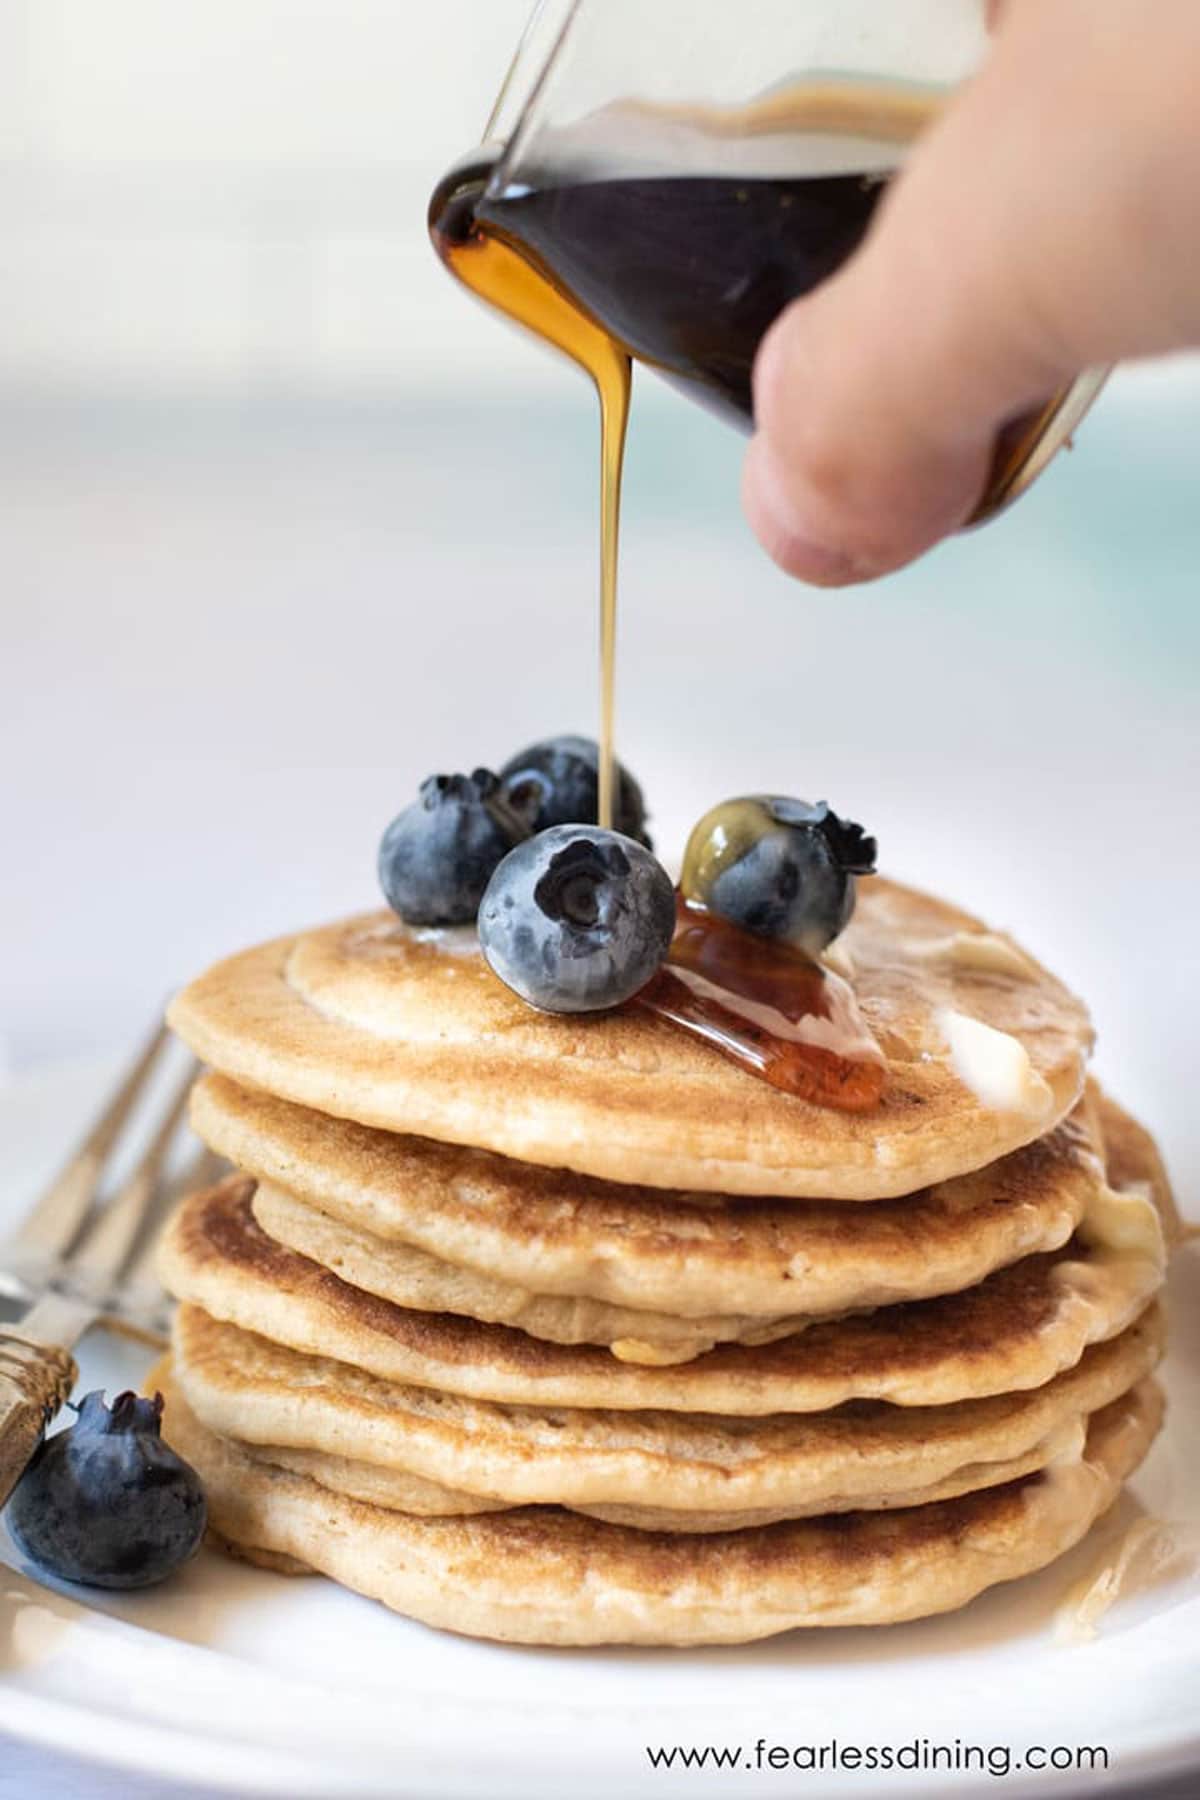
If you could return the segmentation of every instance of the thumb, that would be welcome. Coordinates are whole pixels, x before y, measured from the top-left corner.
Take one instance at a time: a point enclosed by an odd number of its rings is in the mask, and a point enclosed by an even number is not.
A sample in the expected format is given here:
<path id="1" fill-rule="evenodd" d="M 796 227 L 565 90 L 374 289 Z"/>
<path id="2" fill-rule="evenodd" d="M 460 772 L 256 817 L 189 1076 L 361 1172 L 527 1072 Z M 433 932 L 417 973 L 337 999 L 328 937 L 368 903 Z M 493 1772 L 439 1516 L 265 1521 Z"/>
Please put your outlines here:
<path id="1" fill-rule="evenodd" d="M 755 368 L 756 433 L 747 454 L 743 498 L 751 524 L 766 548 L 789 573 L 826 585 L 870 578 L 902 565 L 968 519 L 982 492 L 999 428 L 1045 399 L 1087 364 L 1182 342 L 1200 322 L 1181 301 L 1179 275 L 1156 277 L 1154 262 L 1196 265 L 1196 243 L 1172 244 L 1164 188 L 1200 177 L 1194 86 L 1200 48 L 1194 4 L 1162 0 L 1183 43 L 1139 41 L 1131 0 L 1058 0 L 1052 7 L 1015 2 L 985 67 L 922 139 L 884 198 L 864 246 L 832 280 L 785 310 L 762 342 Z M 1181 215 L 1193 218 L 1190 181 L 1180 192 Z"/>

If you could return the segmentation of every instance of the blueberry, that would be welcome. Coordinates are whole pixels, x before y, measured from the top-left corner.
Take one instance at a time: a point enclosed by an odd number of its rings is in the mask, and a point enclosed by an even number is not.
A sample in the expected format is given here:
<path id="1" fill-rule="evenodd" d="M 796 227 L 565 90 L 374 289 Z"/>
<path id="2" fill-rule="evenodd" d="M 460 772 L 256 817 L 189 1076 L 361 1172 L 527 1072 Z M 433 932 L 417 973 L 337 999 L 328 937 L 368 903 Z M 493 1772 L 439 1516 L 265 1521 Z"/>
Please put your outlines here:
<path id="1" fill-rule="evenodd" d="M 553 826 L 514 848 L 495 871 L 479 909 L 479 936 L 484 955 L 494 973 L 529 1004 L 550 1012 L 577 1013 L 612 1007 L 639 991 L 662 963 L 675 930 L 675 900 L 670 878 L 648 849 L 625 835 L 576 824 Z"/>
<path id="2" fill-rule="evenodd" d="M 163 1398 L 143 1399 L 128 1391 L 119 1395 L 109 1410 L 100 1391 L 84 1398 L 74 1425 L 43 1442 L 12 1495 L 7 1511 L 8 1527 L 23 1556 L 57 1578 L 114 1589 L 137 1588 L 159 1581 L 186 1562 L 199 1546 L 206 1524 L 206 1501 L 198 1475 L 160 1437 Z"/>
<path id="3" fill-rule="evenodd" d="M 706 814 L 693 829 L 685 853 L 681 885 L 684 896 L 729 919 L 758 936 L 785 940 L 815 957 L 847 926 L 855 905 L 857 875 L 875 872 L 876 844 L 858 825 L 841 819 L 822 801 L 813 806 L 801 800 L 776 796 L 755 796 L 723 803 Z"/>
<path id="4" fill-rule="evenodd" d="M 485 886 L 499 862 L 530 831 L 529 815 L 520 813 L 506 798 L 496 775 L 482 767 L 471 774 L 431 775 L 421 784 L 418 799 L 389 824 L 381 842 L 378 860 L 379 879 L 388 904 L 410 925 L 454 925 L 474 921 Z"/>
<path id="5" fill-rule="evenodd" d="M 594 823 L 598 820 L 598 782 L 599 750 L 595 739 L 577 735 L 562 735 L 537 742 L 506 762 L 499 773 L 506 793 L 522 808 L 531 808 L 533 830 L 542 830 L 557 824 Z M 616 792 L 614 798 L 614 823 L 617 830 L 651 848 L 651 840 L 646 831 L 646 811 L 642 791 L 636 779 L 619 762 L 616 766 Z"/>

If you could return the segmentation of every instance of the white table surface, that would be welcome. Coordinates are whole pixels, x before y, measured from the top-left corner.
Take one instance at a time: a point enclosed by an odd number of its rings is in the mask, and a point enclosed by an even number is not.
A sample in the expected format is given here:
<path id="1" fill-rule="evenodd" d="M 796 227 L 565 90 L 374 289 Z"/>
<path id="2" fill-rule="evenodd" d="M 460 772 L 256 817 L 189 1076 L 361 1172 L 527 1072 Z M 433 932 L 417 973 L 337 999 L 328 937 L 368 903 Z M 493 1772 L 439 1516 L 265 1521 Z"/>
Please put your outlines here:
<path id="1" fill-rule="evenodd" d="M 238 409 L 0 404 L 0 672 L 0 840 L 5 847 L 0 939 L 0 1071 L 44 1068 L 131 1041 L 168 989 L 216 955 L 259 936 L 376 902 L 371 871 L 379 831 L 429 770 L 494 761 L 543 731 L 589 728 L 593 717 L 594 443 L 588 396 L 565 377 L 562 403 L 481 412 L 431 394 L 394 407 L 356 410 L 266 400 Z M 736 513 L 737 440 L 669 397 L 636 405 L 625 535 L 620 720 L 622 749 L 647 786 L 662 849 L 676 854 L 689 821 L 720 796 L 764 786 L 828 798 L 878 832 L 888 870 L 941 889 L 1022 936 L 1091 1000 L 1101 1032 L 1099 1070 L 1161 1134 L 1186 1207 L 1200 1178 L 1200 1112 L 1192 1098 L 1200 970 L 1195 929 L 1200 621 L 1200 380 L 1119 381 L 1081 434 L 1078 451 L 1005 521 L 947 547 L 915 571 L 857 595 L 826 597 L 793 587 L 755 552 Z M 137 1797 L 169 1791 L 0 1743 L 0 1794 Z"/>

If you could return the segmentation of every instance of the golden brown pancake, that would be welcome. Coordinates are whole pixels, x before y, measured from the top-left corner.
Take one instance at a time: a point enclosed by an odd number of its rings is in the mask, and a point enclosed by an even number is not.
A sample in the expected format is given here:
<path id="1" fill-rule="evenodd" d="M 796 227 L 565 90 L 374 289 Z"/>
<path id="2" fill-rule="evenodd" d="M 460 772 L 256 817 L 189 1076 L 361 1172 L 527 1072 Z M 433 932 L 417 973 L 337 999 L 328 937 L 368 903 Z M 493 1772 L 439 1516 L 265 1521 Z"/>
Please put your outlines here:
<path id="1" fill-rule="evenodd" d="M 601 1344 L 623 1361 L 661 1366 L 688 1360 L 722 1342 L 762 1343 L 800 1331 L 810 1322 L 805 1316 L 763 1320 L 732 1315 L 683 1320 L 664 1313 L 642 1312 L 572 1295 L 537 1295 L 474 1270 L 447 1263 L 407 1244 L 375 1238 L 304 1204 L 285 1191 L 259 1183 L 252 1202 L 255 1220 L 274 1240 L 329 1269 L 351 1284 L 403 1306 L 431 1312 L 450 1312 L 486 1322 L 510 1325 L 541 1339 L 562 1344 Z"/>
<path id="2" fill-rule="evenodd" d="M 878 1506 L 963 1477 L 964 1470 L 1061 1448 L 1064 1436 L 1152 1372 L 1163 1350 L 1164 1324 L 1156 1307 L 1119 1337 L 1090 1348 L 1076 1366 L 1036 1390 L 941 1406 L 902 1408 L 880 1402 L 854 1404 L 832 1412 L 755 1418 L 499 1405 L 409 1385 L 389 1383 L 326 1358 L 298 1354 L 183 1305 L 171 1340 L 176 1381 L 197 1418 L 218 1434 L 262 1446 L 283 1446 L 397 1469 L 442 1487 L 508 1502 L 663 1509 L 680 1515 L 774 1511 L 780 1517 Z"/>
<path id="3" fill-rule="evenodd" d="M 920 1617 L 963 1605 L 986 1587 L 1039 1569 L 1080 1540 L 1142 1459 L 1161 1421 L 1161 1396 L 1149 1381 L 1091 1418 L 1084 1458 L 1056 1464 L 1040 1475 L 937 1503 L 887 1512 L 845 1514 L 713 1535 L 649 1532 L 598 1521 L 556 1508 L 530 1508 L 459 1518 L 416 1518 L 337 1495 L 312 1480 L 262 1462 L 200 1424 L 173 1383 L 166 1381 L 165 1435 L 204 1479 L 213 1531 L 249 1558 L 261 1555 L 275 1566 L 305 1565 L 418 1620 L 457 1632 L 509 1641 L 548 1644 L 691 1644 L 744 1642 L 801 1626 L 878 1624 Z"/>
<path id="4" fill-rule="evenodd" d="M 449 1488 L 412 1476 L 409 1472 L 355 1459 L 278 1445 L 264 1446 L 230 1438 L 251 1457 L 308 1477 L 334 1492 L 391 1510 L 418 1516 L 450 1516 L 506 1510 L 509 1503 Z"/>
<path id="5" fill-rule="evenodd" d="M 582 1017 L 538 1014 L 494 978 L 475 949 L 464 953 L 383 913 L 369 915 L 263 945 L 219 964 L 175 998 L 170 1022 L 198 1055 L 224 1075 L 298 1104 L 377 1128 L 485 1148 L 523 1161 L 624 1182 L 725 1193 L 875 1199 L 909 1192 L 987 1164 L 1046 1133 L 1077 1102 L 1092 1034 L 1085 1008 L 1053 976 L 966 913 L 913 890 L 873 877 L 864 882 L 855 916 L 838 945 L 864 1013 L 888 1058 L 888 1086 L 879 1106 L 858 1115 L 820 1107 L 781 1093 L 671 1025 L 633 1008 Z M 1001 1106 L 979 1098 L 956 1070 L 946 1018 L 952 1013 L 1007 1035 L 1029 1078 Z"/>
<path id="6" fill-rule="evenodd" d="M 612 1505 L 575 1505 L 568 1509 L 597 1519 L 642 1530 L 707 1534 L 747 1529 L 791 1519 L 815 1516 L 823 1511 L 886 1510 L 929 1503 L 1018 1479 L 1075 1453 L 1086 1429 L 1086 1420 L 1061 1431 L 1019 1456 L 999 1462 L 971 1465 L 921 1490 L 857 1500 L 852 1506 L 809 1507 L 799 1504 L 734 1512 L 715 1509 L 683 1513 L 664 1508 Z M 413 1477 L 373 1464 L 277 1446 L 263 1446 L 232 1438 L 228 1440 L 255 1460 L 305 1475 L 336 1493 L 390 1510 L 426 1516 L 449 1516 L 505 1509 L 507 1504 L 422 1482 L 417 1495 L 418 1504 L 411 1504 Z"/>
<path id="7" fill-rule="evenodd" d="M 1145 1309 L 1162 1282 L 1161 1241 L 1156 1255 L 1075 1240 L 1058 1253 L 1025 1258 L 964 1292 L 813 1325 L 803 1333 L 762 1346 L 723 1345 L 692 1361 L 665 1368 L 623 1364 L 603 1348 L 551 1344 L 512 1328 L 402 1308 L 358 1288 L 271 1240 L 253 1220 L 251 1180 L 234 1178 L 185 1202 L 167 1230 L 159 1257 L 167 1290 L 214 1316 L 299 1351 L 330 1357 L 390 1380 L 503 1403 L 757 1415 L 825 1410 L 853 1399 L 886 1399 L 902 1405 L 943 1405 L 967 1398 L 1036 1387 L 1077 1363 L 1088 1345 L 1117 1336 Z"/>
<path id="8" fill-rule="evenodd" d="M 354 1231 L 362 1244 L 340 1243 L 346 1271 L 324 1254 L 312 1231 L 324 1230 L 326 1248 L 337 1250 L 337 1233 L 293 1212 L 290 1236 L 278 1197 L 264 1221 L 268 1233 L 400 1304 L 421 1305 L 422 1284 L 437 1308 L 508 1323 L 560 1341 L 613 1342 L 628 1336 L 693 1355 L 713 1343 L 753 1335 L 756 1323 L 849 1311 L 959 1290 L 1023 1256 L 1058 1248 L 1070 1238 L 1102 1173 L 1094 1115 L 1113 1135 L 1138 1129 L 1108 1100 L 1081 1105 L 1046 1136 L 983 1169 L 905 1197 L 868 1205 L 691 1194 L 618 1184 L 514 1162 L 483 1151 L 387 1133 L 325 1116 L 209 1075 L 193 1093 L 192 1124 L 206 1142 L 265 1186 Z M 402 1245 L 459 1270 L 478 1272 L 487 1288 L 456 1306 L 437 1270 L 409 1260 L 402 1287 L 388 1284 L 387 1245 Z M 609 1318 L 601 1311 L 522 1317 L 522 1296 L 582 1298 L 641 1317 Z"/>

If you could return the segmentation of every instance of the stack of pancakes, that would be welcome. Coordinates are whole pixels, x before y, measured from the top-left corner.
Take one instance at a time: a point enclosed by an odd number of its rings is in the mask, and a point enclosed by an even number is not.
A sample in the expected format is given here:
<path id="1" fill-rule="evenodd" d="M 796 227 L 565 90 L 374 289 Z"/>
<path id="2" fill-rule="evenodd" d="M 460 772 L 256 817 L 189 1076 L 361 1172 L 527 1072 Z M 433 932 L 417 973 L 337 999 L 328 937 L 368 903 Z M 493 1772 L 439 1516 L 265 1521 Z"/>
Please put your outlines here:
<path id="1" fill-rule="evenodd" d="M 387 914 L 361 918 L 256 948 L 215 967 L 175 1001 L 172 1023 L 210 1068 L 194 1094 L 195 1129 L 242 1173 L 184 1203 L 163 1244 L 163 1280 L 180 1301 L 166 1389 L 166 1433 L 205 1478 L 213 1527 L 230 1547 L 273 1566 L 314 1568 L 419 1620 L 482 1636 L 538 1643 L 706 1643 L 748 1640 L 802 1625 L 885 1623 L 945 1610 L 1047 1563 L 1081 1538 L 1144 1456 L 1162 1415 L 1152 1373 L 1164 1346 L 1158 1295 L 1174 1217 L 1161 1164 L 1149 1135 L 1084 1078 L 1091 1031 L 1081 1004 L 1009 940 L 933 898 L 871 879 L 836 953 L 889 1064 L 884 1100 L 868 1113 L 843 1113 L 785 1096 L 667 1023 L 633 1008 L 585 1018 L 536 1014 L 492 977 L 468 932 L 412 931 Z"/>

